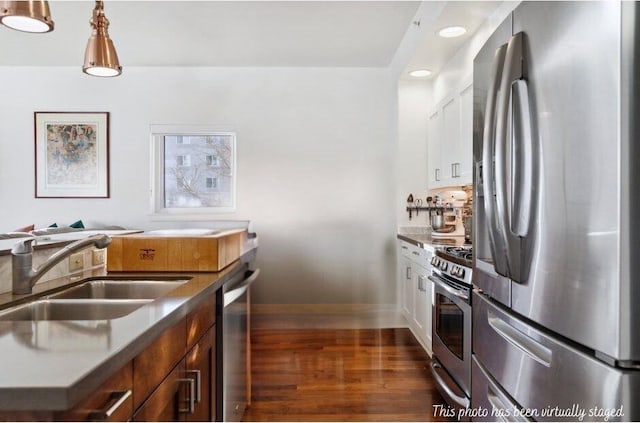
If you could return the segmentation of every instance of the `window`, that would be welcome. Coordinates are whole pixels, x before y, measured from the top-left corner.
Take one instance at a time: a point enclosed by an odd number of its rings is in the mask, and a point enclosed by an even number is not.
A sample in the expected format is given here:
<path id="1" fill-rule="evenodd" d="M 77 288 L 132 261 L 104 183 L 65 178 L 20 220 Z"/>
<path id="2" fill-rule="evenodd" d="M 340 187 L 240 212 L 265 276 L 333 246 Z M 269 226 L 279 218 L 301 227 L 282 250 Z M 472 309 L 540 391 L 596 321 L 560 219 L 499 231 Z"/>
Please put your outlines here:
<path id="1" fill-rule="evenodd" d="M 182 126 L 152 125 L 151 130 L 153 166 L 152 185 L 152 211 L 154 215 L 179 217 L 197 214 L 231 212 L 235 210 L 235 145 L 236 137 L 234 132 L 214 128 L 195 126 Z"/>
<path id="2" fill-rule="evenodd" d="M 218 184 L 218 178 L 214 177 L 207 177 L 206 180 L 206 188 L 211 190 L 217 188 Z"/>
<path id="3" fill-rule="evenodd" d="M 190 166 L 190 161 L 191 163 L 190 156 L 188 155 L 176 155 L 175 158 L 176 165 L 182 167 L 186 167 Z"/>

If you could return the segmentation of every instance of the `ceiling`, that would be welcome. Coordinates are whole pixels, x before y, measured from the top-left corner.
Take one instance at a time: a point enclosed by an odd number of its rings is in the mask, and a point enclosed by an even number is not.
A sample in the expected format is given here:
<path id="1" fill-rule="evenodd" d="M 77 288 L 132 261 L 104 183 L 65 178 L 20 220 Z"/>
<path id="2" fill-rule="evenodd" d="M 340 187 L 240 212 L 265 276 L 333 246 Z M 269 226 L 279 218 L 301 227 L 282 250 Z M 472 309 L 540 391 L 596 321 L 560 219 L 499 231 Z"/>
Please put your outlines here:
<path id="1" fill-rule="evenodd" d="M 106 0 L 105 13 L 111 23 L 109 30 L 126 73 L 126 66 L 209 66 L 358 67 L 385 67 L 389 65 L 405 33 L 410 27 L 420 5 L 419 1 L 190 1 L 183 0 L 155 1 Z M 27 34 L 0 27 L 0 66 L 81 66 L 87 40 L 90 34 L 89 22 L 94 3 L 90 1 L 67 1 L 49 0 L 55 31 L 45 34 Z M 473 30 L 500 2 L 448 2 L 441 14 L 426 32 L 427 36 L 411 65 L 427 65 L 436 70 L 451 57 L 468 36 L 453 40 L 445 40 L 434 35 L 435 31 L 449 22 L 459 22 L 458 17 Z M 433 2 L 434 14 L 441 10 L 442 2 Z"/>
<path id="2" fill-rule="evenodd" d="M 503 2 L 499 1 L 448 1 L 441 12 L 429 25 L 423 32 L 424 35 L 410 62 L 406 68 L 407 72 L 417 69 L 429 69 L 436 75 L 465 42 L 469 40 L 480 26 L 497 8 Z M 460 37 L 446 39 L 439 36 L 438 31 L 444 27 L 453 26 L 464 26 L 468 31 Z"/>

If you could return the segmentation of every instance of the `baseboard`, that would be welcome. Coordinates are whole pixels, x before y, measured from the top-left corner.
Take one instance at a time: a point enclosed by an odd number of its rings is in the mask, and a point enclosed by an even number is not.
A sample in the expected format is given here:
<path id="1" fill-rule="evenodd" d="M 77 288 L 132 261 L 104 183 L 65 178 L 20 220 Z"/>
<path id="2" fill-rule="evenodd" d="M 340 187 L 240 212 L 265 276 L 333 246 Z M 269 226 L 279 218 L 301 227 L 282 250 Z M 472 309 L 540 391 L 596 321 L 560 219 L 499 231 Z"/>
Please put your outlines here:
<path id="1" fill-rule="evenodd" d="M 407 327 L 407 323 L 395 304 L 251 304 L 252 324 L 253 329 L 284 328 L 344 328 L 348 329 L 355 328 L 398 328 Z"/>

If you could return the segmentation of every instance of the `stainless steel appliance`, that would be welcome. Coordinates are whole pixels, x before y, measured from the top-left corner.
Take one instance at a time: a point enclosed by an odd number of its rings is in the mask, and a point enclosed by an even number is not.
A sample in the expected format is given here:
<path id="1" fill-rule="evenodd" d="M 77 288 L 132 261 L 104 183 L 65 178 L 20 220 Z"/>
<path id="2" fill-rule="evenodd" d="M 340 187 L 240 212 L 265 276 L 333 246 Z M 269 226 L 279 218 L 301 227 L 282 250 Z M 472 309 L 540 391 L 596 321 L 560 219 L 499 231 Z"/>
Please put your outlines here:
<path id="1" fill-rule="evenodd" d="M 640 420 L 640 286 L 637 276 L 640 270 L 640 192 L 633 184 L 640 180 L 640 166 L 634 163 L 640 158 L 640 127 L 637 123 L 639 92 L 635 77 L 638 73 L 640 8 L 637 2 L 526 2 L 521 3 L 491 36 L 474 60 L 474 258 L 473 282 L 479 289 L 474 298 L 474 362 L 472 406 L 525 407 L 538 411 L 576 408 L 588 412 L 596 407 L 622 410 L 623 414 L 613 419 Z M 578 420 L 578 416 L 549 413 L 530 417 L 537 420 Z M 605 419 L 597 414 L 586 419 Z"/>
<path id="2" fill-rule="evenodd" d="M 450 406 L 457 409 L 466 408 L 470 405 L 471 383 L 471 324 L 472 320 L 471 299 L 471 258 L 472 252 L 470 247 L 445 247 L 437 250 L 431 261 L 433 267 L 432 274 L 429 278 L 434 283 L 432 329 L 432 341 L 433 355 L 431 365 L 431 371 L 439 391 Z"/>
<path id="3" fill-rule="evenodd" d="M 241 421 L 243 415 L 249 400 L 248 371 L 248 359 L 250 354 L 248 310 L 250 305 L 249 294 L 249 287 L 258 277 L 261 270 L 257 269 L 253 271 L 247 270 L 223 285 L 221 303 L 218 308 L 222 308 L 222 360 L 218 360 L 222 367 L 217 369 L 222 378 L 221 386 L 223 394 L 218 397 L 222 405 L 222 416 L 217 417 L 219 421 L 221 417 L 223 421 Z"/>

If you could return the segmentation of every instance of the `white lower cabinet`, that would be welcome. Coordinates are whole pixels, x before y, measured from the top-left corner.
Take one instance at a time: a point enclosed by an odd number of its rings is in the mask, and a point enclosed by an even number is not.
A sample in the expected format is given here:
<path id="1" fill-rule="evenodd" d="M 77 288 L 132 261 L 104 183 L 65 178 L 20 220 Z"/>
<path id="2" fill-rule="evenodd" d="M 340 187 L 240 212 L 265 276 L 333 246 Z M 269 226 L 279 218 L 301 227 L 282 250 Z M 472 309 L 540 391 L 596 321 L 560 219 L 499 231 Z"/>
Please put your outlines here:
<path id="1" fill-rule="evenodd" d="M 401 309 L 411 331 L 428 353 L 432 354 L 431 340 L 432 288 L 432 284 L 428 277 L 431 272 L 430 260 L 433 253 L 433 249 L 422 249 L 407 242 L 400 240 L 400 261 L 398 282 L 400 286 L 401 298 Z"/>
<path id="2" fill-rule="evenodd" d="M 400 284 L 402 292 L 402 311 L 406 319 L 413 315 L 414 308 L 413 293 L 414 290 L 413 265 L 412 261 L 402 255 L 401 259 L 400 280 Z"/>

